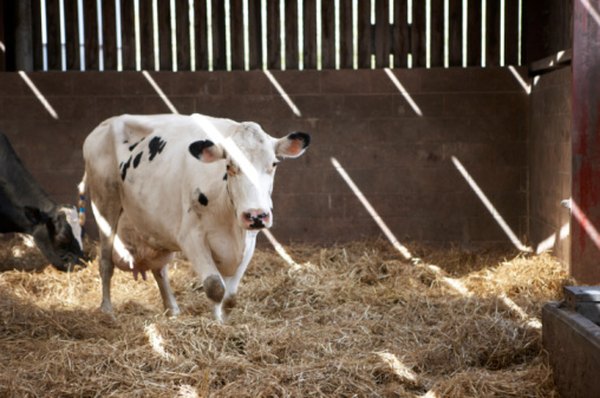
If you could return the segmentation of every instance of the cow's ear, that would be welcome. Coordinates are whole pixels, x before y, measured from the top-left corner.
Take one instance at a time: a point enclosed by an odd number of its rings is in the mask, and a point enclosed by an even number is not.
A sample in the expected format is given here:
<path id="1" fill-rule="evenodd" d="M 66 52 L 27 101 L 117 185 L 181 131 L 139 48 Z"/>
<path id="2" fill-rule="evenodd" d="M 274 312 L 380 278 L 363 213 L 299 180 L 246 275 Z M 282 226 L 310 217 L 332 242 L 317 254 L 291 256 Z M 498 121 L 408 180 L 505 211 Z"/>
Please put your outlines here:
<path id="1" fill-rule="evenodd" d="M 209 140 L 202 140 L 193 142 L 189 145 L 188 149 L 191 155 L 205 163 L 210 163 L 224 158 L 225 157 L 223 149 Z"/>
<path id="2" fill-rule="evenodd" d="M 37 208 L 32 207 L 28 206 L 25 206 L 23 211 L 25 215 L 30 222 L 34 224 L 38 224 L 45 223 L 49 220 L 49 216 L 44 212 Z"/>
<path id="3" fill-rule="evenodd" d="M 278 140 L 277 141 L 275 146 L 276 156 L 284 158 L 295 158 L 301 156 L 309 145 L 310 143 L 310 135 L 306 133 L 300 132 L 296 132 L 288 135 Z"/>

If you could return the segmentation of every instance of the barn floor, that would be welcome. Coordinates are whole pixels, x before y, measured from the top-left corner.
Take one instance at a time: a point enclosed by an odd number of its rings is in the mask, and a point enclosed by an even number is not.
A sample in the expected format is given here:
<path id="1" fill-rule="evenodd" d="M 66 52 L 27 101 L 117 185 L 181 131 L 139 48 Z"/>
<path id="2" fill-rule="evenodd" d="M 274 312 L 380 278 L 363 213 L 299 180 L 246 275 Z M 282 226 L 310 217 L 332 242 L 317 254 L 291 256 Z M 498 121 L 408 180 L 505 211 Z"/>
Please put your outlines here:
<path id="1" fill-rule="evenodd" d="M 227 325 L 213 322 L 207 300 L 183 259 L 172 268 L 172 284 L 184 315 L 172 320 L 163 315 L 159 292 L 153 280 L 134 281 L 131 274 L 116 270 L 113 285 L 116 321 L 99 312 L 100 284 L 96 264 L 70 275 L 57 272 L 50 267 L 39 273 L 8 271 L 0 274 L 0 396 L 98 396 L 147 397 L 151 396 L 192 397 L 330 396 L 443 397 L 557 397 L 547 356 L 541 345 L 540 313 L 544 302 L 558 299 L 568 276 L 562 266 L 549 255 L 523 257 L 513 253 L 492 251 L 469 253 L 456 250 L 437 251 L 409 244 L 409 248 L 424 260 L 415 264 L 406 261 L 385 241 L 368 241 L 336 247 L 291 247 L 287 249 L 299 266 L 293 268 L 271 250 L 258 251 L 240 287 L 238 305 Z"/>

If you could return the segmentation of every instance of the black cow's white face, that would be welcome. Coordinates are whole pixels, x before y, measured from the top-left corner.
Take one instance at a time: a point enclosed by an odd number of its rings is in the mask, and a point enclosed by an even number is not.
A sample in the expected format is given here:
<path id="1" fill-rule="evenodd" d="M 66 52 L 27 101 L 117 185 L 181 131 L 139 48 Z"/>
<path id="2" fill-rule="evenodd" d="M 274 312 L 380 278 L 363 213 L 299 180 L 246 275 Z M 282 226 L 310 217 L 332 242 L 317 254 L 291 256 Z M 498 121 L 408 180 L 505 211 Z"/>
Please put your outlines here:
<path id="1" fill-rule="evenodd" d="M 305 133 L 293 133 L 279 139 L 274 138 L 265 133 L 256 123 L 246 122 L 230 137 L 223 139 L 217 144 L 209 140 L 196 141 L 189 146 L 190 153 L 202 161 L 208 163 L 221 160 L 225 167 L 223 171 L 227 186 L 228 194 L 233 204 L 238 223 L 242 228 L 250 230 L 272 227 L 273 219 L 272 210 L 273 206 L 271 197 L 274 181 L 275 171 L 280 158 L 295 158 L 303 154 L 310 142 L 310 136 Z"/>
<path id="2" fill-rule="evenodd" d="M 80 264 L 83 257 L 83 253 L 81 239 L 81 230 L 77 221 L 77 210 L 73 207 L 64 207 L 51 214 L 32 208 L 25 208 L 26 215 L 33 224 L 32 235 L 37 246 L 56 269 L 63 271 L 72 271 L 75 265 Z"/>

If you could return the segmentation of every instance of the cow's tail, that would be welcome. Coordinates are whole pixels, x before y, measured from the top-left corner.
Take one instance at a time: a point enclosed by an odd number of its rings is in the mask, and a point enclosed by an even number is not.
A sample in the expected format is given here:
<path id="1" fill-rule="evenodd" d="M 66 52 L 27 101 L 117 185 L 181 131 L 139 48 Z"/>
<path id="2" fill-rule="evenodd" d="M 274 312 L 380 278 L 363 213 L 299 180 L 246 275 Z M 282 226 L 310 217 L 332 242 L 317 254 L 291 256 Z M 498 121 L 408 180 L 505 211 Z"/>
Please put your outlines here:
<path id="1" fill-rule="evenodd" d="M 78 185 L 78 191 L 79 195 L 78 204 L 78 211 L 79 223 L 82 229 L 86 221 L 86 197 L 85 195 L 86 191 L 87 175 L 85 172 L 81 181 Z"/>

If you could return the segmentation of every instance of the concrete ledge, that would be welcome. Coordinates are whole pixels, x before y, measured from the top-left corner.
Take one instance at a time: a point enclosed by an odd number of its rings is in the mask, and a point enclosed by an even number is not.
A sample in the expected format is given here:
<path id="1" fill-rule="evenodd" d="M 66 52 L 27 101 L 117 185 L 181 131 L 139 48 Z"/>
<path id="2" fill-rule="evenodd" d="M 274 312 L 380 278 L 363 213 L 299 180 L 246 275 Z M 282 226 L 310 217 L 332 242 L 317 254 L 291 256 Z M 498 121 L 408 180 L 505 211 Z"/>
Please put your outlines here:
<path id="1" fill-rule="evenodd" d="M 573 398 L 596 397 L 600 396 L 600 377 L 598 377 L 598 369 L 600 369 L 600 327 L 595 324 L 585 317 L 578 313 L 562 307 L 560 303 L 552 302 L 545 305 L 542 310 L 543 336 L 543 346 L 549 353 L 550 363 L 554 371 L 554 381 L 561 396 Z"/>

